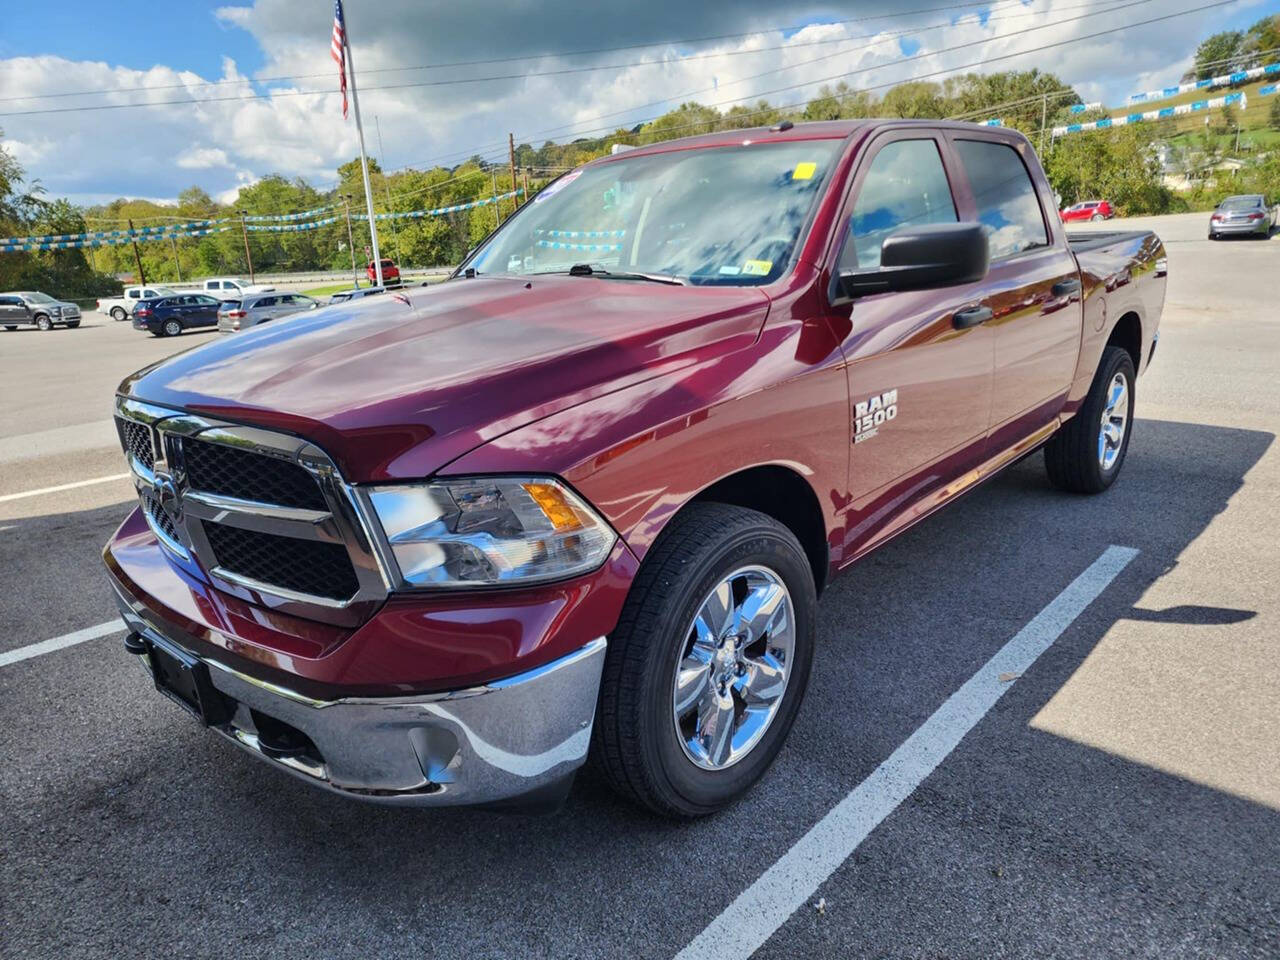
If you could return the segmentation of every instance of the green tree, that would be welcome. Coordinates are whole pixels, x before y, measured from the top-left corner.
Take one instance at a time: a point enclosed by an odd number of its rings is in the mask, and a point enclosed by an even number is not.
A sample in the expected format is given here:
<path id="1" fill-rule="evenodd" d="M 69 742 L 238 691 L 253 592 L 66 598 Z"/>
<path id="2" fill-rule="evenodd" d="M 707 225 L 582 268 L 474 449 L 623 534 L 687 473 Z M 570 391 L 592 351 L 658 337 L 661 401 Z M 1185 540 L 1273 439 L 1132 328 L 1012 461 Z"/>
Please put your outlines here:
<path id="1" fill-rule="evenodd" d="M 1280 131 L 1280 96 L 1276 96 L 1272 98 L 1268 111 L 1268 124 L 1271 129 L 1276 131 Z"/>
<path id="2" fill-rule="evenodd" d="M 1209 36 L 1197 46 L 1192 70 L 1186 75 L 1186 80 L 1207 78 L 1228 73 L 1237 68 L 1242 44 L 1245 36 L 1242 31 L 1226 31 Z"/>
<path id="3" fill-rule="evenodd" d="M 1045 160 L 1046 171 L 1055 190 L 1060 193 L 1064 205 L 1095 197 L 1106 197 L 1124 214 L 1159 213 L 1167 209 L 1171 198 L 1169 190 L 1161 182 L 1160 165 L 1150 142 L 1136 128 L 1125 127 L 1068 136 L 1059 141 Z"/>

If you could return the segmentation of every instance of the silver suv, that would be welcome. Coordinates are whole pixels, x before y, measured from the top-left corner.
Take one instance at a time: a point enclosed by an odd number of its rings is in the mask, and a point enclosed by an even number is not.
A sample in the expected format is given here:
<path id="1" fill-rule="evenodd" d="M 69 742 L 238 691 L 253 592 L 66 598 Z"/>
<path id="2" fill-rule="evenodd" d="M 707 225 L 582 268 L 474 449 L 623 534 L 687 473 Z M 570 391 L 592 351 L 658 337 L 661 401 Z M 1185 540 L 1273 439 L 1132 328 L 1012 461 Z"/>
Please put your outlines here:
<path id="1" fill-rule="evenodd" d="M 301 294 L 271 292 L 248 294 L 237 300 L 225 300 L 218 309 L 218 329 L 220 333 L 231 333 L 250 328 L 275 319 L 318 308 L 321 304 L 317 300 Z"/>

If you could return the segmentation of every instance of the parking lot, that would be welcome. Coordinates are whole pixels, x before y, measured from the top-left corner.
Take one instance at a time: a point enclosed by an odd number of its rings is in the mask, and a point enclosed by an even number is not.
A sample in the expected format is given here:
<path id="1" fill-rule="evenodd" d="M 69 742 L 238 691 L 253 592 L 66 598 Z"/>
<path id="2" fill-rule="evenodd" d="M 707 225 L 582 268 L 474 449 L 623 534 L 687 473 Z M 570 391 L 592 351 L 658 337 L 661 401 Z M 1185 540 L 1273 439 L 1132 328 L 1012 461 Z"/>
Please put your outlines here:
<path id="1" fill-rule="evenodd" d="M 0 564 L 6 587 L 0 603 L 0 956 L 15 957 L 223 956 L 624 957 L 744 957 L 754 945 L 720 937 L 718 923 L 759 932 L 757 957 L 1280 956 L 1280 457 L 1275 440 L 1280 421 L 1280 239 L 1210 243 L 1203 214 L 1135 220 L 1167 241 L 1170 283 L 1155 365 L 1138 386 L 1136 425 L 1123 477 L 1100 498 L 1066 496 L 1051 489 L 1036 454 L 871 555 L 823 594 L 812 682 L 795 728 L 771 773 L 743 803 L 713 818 L 685 825 L 655 819 L 619 801 L 585 770 L 564 810 L 549 816 L 382 808 L 331 796 L 271 770 L 204 731 L 160 695 L 123 646 L 98 551 L 135 500 L 109 417 L 112 389 L 127 372 L 218 336 L 201 331 L 159 340 L 90 312 L 79 330 L 0 332 Z M 961 723 L 953 715 L 994 654 L 1039 639 L 1045 652 L 999 677 L 1000 689 Z M 813 845 L 849 852 L 824 867 Z M 1089 572 L 1119 556 L 1103 579 Z"/>

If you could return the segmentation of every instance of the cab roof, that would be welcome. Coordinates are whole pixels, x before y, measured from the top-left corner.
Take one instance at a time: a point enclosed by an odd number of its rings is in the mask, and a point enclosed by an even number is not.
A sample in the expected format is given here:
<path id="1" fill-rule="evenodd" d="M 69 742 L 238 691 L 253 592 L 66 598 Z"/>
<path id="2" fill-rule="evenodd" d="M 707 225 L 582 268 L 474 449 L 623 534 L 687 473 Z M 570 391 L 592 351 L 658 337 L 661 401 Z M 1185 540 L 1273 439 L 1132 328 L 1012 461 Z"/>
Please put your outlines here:
<path id="1" fill-rule="evenodd" d="M 972 132 L 979 130 L 988 133 L 1004 134 L 1011 140 L 1024 139 L 1022 134 L 1013 129 L 937 119 L 908 119 L 887 117 L 795 123 L 781 130 L 777 125 L 724 130 L 636 147 L 614 155 L 599 158 L 591 163 L 606 163 L 620 158 L 661 153 L 676 150 L 708 148 L 753 143 L 788 142 L 827 139 L 845 139 L 860 131 L 872 131 L 886 127 L 919 127 L 933 130 L 942 129 Z"/>

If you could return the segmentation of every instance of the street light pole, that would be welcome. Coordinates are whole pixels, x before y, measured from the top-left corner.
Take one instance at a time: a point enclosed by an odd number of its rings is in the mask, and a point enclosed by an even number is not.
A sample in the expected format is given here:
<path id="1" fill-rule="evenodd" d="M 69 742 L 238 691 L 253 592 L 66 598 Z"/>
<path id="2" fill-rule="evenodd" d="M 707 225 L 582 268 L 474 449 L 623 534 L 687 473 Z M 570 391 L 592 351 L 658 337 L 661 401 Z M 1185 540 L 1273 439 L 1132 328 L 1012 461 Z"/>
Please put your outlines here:
<path id="1" fill-rule="evenodd" d="M 350 195 L 344 193 L 342 196 L 345 214 L 351 260 L 351 265 L 353 277 L 353 286 L 358 287 L 359 283 L 358 275 L 356 269 L 356 263 L 349 205 Z"/>
<path id="2" fill-rule="evenodd" d="M 252 286 L 254 283 L 254 272 L 251 258 L 250 249 L 247 237 L 247 232 L 246 221 L 247 211 L 241 210 L 238 212 L 241 218 L 242 234 L 250 283 Z"/>

